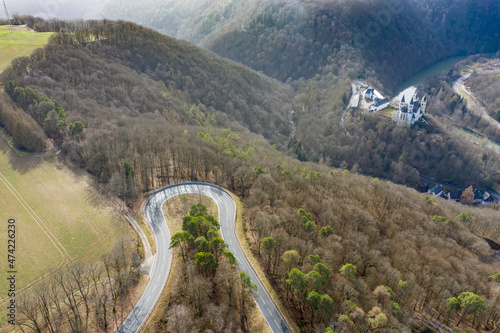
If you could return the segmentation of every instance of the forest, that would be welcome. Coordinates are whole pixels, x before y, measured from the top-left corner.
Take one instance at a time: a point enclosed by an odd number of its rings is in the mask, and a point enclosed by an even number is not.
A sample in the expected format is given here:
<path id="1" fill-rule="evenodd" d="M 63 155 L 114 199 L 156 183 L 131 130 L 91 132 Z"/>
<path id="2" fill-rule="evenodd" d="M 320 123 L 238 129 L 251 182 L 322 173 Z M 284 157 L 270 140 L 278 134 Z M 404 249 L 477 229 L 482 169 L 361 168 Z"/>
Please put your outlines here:
<path id="1" fill-rule="evenodd" d="M 474 73 L 466 80 L 466 84 L 476 96 L 474 103 L 478 103 L 477 107 L 483 108 L 492 119 L 485 119 L 482 114 L 472 110 L 470 105 L 468 105 L 468 101 L 454 91 L 453 84 L 460 76 L 462 71 L 467 70 L 478 64 L 482 64 L 488 62 L 487 55 L 478 54 L 471 56 L 455 65 L 451 71 L 446 75 L 438 76 L 433 78 L 427 82 L 423 89 L 428 95 L 435 96 L 430 102 L 428 109 L 431 114 L 443 124 L 455 126 L 473 131 L 493 141 L 500 142 L 500 126 L 494 121 L 498 119 L 498 107 L 497 98 L 498 88 L 495 84 L 498 75 L 493 72 L 479 73 L 481 74 Z"/>
<path id="2" fill-rule="evenodd" d="M 43 22 L 29 21 L 49 29 L 73 29 L 75 34 L 62 33 L 54 35 L 50 45 L 29 57 L 16 60 L 11 69 L 4 72 L 1 79 L 6 91 L 17 105 L 33 116 L 46 131 L 47 135 L 60 143 L 64 151 L 76 162 L 107 183 L 122 166 L 110 167 L 109 157 L 98 159 L 89 151 L 103 150 L 96 142 L 97 137 L 105 136 L 109 125 L 121 127 L 115 116 L 117 112 L 150 118 L 154 114 L 160 114 L 173 126 L 180 123 L 205 126 L 228 127 L 239 132 L 244 128 L 267 139 L 279 149 L 308 160 L 336 167 L 352 169 L 357 172 L 413 186 L 419 185 L 419 174 L 463 187 L 470 186 L 496 188 L 500 182 L 499 159 L 494 153 L 449 135 L 432 116 L 448 110 L 439 103 L 425 124 L 410 128 L 399 128 L 389 120 L 374 116 L 355 115 L 346 120 L 347 134 L 340 125 L 340 114 L 349 89 L 349 79 L 339 77 L 331 73 L 308 80 L 301 79 L 290 85 L 284 84 L 183 42 L 131 23 L 104 21 L 88 21 L 69 24 L 62 21 Z M 93 124 L 83 137 L 74 132 L 69 136 L 69 128 L 77 122 L 80 127 L 89 127 L 89 122 L 96 118 L 107 121 Z M 128 158 L 134 169 L 145 168 L 139 167 L 141 154 Z M 473 173 L 462 173 L 464 166 L 477 171 Z M 401 159 L 405 152 L 410 155 L 408 159 Z M 351 63 L 345 62 L 345 71 Z M 61 112 L 55 103 L 62 106 Z"/>
<path id="3" fill-rule="evenodd" d="M 60 32 L 53 35 L 49 45 L 27 57 L 19 58 L 0 77 L 5 92 L 0 95 L 0 120 L 19 146 L 31 151 L 42 151 L 49 143 L 131 207 L 143 198 L 143 194 L 172 183 L 191 180 L 212 182 L 233 191 L 244 200 L 247 236 L 270 281 L 303 332 L 334 330 L 348 332 L 383 330 L 390 332 L 409 331 L 419 315 L 452 325 L 472 327 L 488 331 L 500 330 L 500 309 L 497 288 L 500 269 L 492 251 L 481 237 L 499 241 L 498 205 L 483 210 L 422 196 L 412 189 L 362 175 L 378 176 L 404 184 L 418 186 L 420 173 L 459 185 L 494 186 L 500 183 L 499 155 L 448 135 L 434 114 L 426 116 L 426 122 L 412 128 L 397 127 L 389 118 L 353 113 L 346 121 L 346 133 L 338 122 L 350 88 L 350 77 L 335 74 L 352 66 L 346 61 L 343 68 L 327 67 L 324 74 L 283 83 L 186 43 L 129 22 L 98 21 L 68 22 L 25 18 L 34 28 Z M 204 247 L 204 258 L 224 253 L 209 251 L 204 241 L 183 243 L 190 257 L 183 264 L 184 273 L 213 279 L 207 287 L 217 291 L 229 283 L 225 276 L 241 280 L 226 261 L 200 268 L 198 251 Z M 187 310 L 177 303 L 177 312 L 167 313 L 155 330 L 162 332 L 179 317 L 200 324 L 206 309 L 194 305 Z M 237 325 L 245 328 L 244 296 L 239 297 L 233 313 L 219 304 L 234 301 L 204 294 L 217 305 L 209 310 L 222 311 Z M 108 331 L 108 327 L 89 311 L 76 317 L 79 325 L 87 318 L 98 326 L 79 326 L 82 331 Z M 177 285 L 180 296 L 188 285 Z M 460 110 L 463 105 L 456 102 L 452 111 Z M 32 131 L 36 136 L 26 137 Z"/>
<path id="4" fill-rule="evenodd" d="M 339 70 L 346 60 L 344 53 L 355 62 L 360 61 L 360 66 L 351 66 L 350 78 L 366 76 L 365 69 L 375 71 L 379 80 L 389 93 L 405 79 L 438 61 L 452 56 L 491 52 L 497 52 L 500 46 L 495 32 L 500 30 L 498 19 L 500 8 L 498 2 L 487 0 L 469 0 L 449 1 L 445 0 L 321 1 L 302 0 L 296 1 L 189 0 L 184 2 L 151 0 L 143 2 L 108 0 L 102 5 L 101 12 L 105 17 L 131 20 L 178 38 L 182 38 L 283 81 L 288 79 L 311 78 L 330 67 L 337 68 L 338 73 L 347 73 Z"/>
<path id="5" fill-rule="evenodd" d="M 248 236 L 253 244 L 252 249 L 261 259 L 261 264 L 303 331 L 308 332 L 314 327 L 321 331 L 330 326 L 334 317 L 336 331 L 349 332 L 383 331 L 388 332 L 405 332 L 410 328 L 418 331 L 418 314 L 423 313 L 436 320 L 449 325 L 469 325 L 485 331 L 497 331 L 497 308 L 496 282 L 489 270 L 497 265 L 490 249 L 482 239 L 473 234 L 498 234 L 498 212 L 490 209 L 473 209 L 422 195 L 413 190 L 376 179 L 358 176 L 346 171 L 334 171 L 285 159 L 280 158 L 259 163 L 259 169 L 266 171 L 254 176 L 254 182 L 249 195 L 245 199 Z M 469 292 L 479 296 L 481 307 L 468 314 L 463 304 L 454 308 L 449 304 L 464 297 Z"/>
<path id="6" fill-rule="evenodd" d="M 251 298 L 251 292 L 257 287 L 244 272 L 239 272 L 235 257 L 232 253 L 227 250 L 228 246 L 221 237 L 217 218 L 211 215 L 217 213 L 217 208 L 214 202 L 207 198 L 201 198 L 196 195 L 184 195 L 168 201 L 163 208 L 169 217 L 169 226 L 173 234 L 170 247 L 175 249 L 174 270 L 170 279 L 170 293 L 166 301 L 168 305 L 160 313 L 161 319 L 151 324 L 155 331 L 163 331 L 162 323 L 166 320 L 169 331 L 174 332 L 197 332 L 211 330 L 218 332 L 229 331 L 262 331 L 265 325 L 263 321 L 258 320 L 255 315 L 258 310 Z"/>

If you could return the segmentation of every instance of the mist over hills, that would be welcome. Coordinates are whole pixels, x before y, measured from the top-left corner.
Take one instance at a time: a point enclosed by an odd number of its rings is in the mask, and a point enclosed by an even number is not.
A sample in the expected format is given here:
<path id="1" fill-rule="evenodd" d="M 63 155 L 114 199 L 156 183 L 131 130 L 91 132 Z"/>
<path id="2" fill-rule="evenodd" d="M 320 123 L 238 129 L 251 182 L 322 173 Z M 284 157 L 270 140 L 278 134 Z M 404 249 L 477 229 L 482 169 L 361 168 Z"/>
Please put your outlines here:
<path id="1" fill-rule="evenodd" d="M 68 0 L 54 0 L 50 1 L 36 0 L 6 0 L 6 4 L 9 11 L 12 14 L 30 15 L 40 17 L 46 19 L 56 18 L 61 19 L 80 19 L 97 18 L 101 17 L 100 10 L 103 1 L 95 0 L 78 1 Z M 5 18 L 3 8 L 0 18 Z"/>
<path id="2" fill-rule="evenodd" d="M 493 152 L 479 148 L 446 132 L 438 122 L 430 120 L 425 124 L 406 130 L 401 129 L 388 119 L 382 120 L 365 117 L 358 113 L 351 114 L 345 124 L 347 131 L 340 125 L 340 118 L 350 93 L 350 83 L 353 78 L 363 77 L 380 89 L 387 91 L 404 76 L 405 70 L 390 76 L 391 68 L 396 68 L 398 61 L 384 62 L 389 67 L 376 70 L 367 65 L 365 56 L 353 41 L 350 45 L 339 42 L 335 57 L 329 56 L 323 61 L 322 53 L 339 40 L 333 39 L 330 44 L 316 43 L 317 53 L 308 49 L 306 39 L 300 37 L 296 43 L 286 43 L 286 32 L 301 34 L 310 33 L 311 38 L 328 40 L 327 28 L 293 31 L 295 24 L 314 27 L 314 22 L 292 20 L 294 15 L 305 15 L 303 11 L 286 11 L 296 8 L 284 2 L 283 6 L 266 7 L 269 12 L 255 20 L 254 29 L 265 31 L 266 23 L 272 27 L 268 35 L 261 35 L 259 41 L 249 42 L 244 38 L 228 38 L 232 34 L 248 34 L 248 32 L 234 31 L 220 36 L 218 46 L 225 37 L 228 42 L 241 40 L 242 46 L 237 49 L 254 55 L 263 46 L 263 52 L 247 58 L 253 67 L 263 66 L 264 72 L 275 77 L 288 72 L 299 77 L 295 80 L 289 77 L 284 85 L 247 70 L 238 65 L 242 72 L 234 72 L 235 64 L 216 57 L 207 58 L 208 53 L 182 42 L 169 39 L 176 45 L 183 45 L 181 57 L 154 44 L 159 37 L 150 31 L 145 38 L 140 37 L 125 45 L 134 34 L 126 35 L 119 47 L 131 51 L 123 54 L 116 48 L 109 56 L 132 69 L 164 84 L 167 89 L 174 89 L 176 98 L 181 90 L 187 106 L 200 104 L 203 113 L 216 114 L 223 125 L 225 119 L 237 122 L 255 133 L 263 135 L 280 149 L 305 160 L 323 163 L 336 167 L 347 168 L 378 177 L 383 177 L 403 184 L 418 186 L 421 174 L 463 187 L 470 185 L 495 188 L 500 182 L 498 158 Z M 85 43 L 85 34 L 92 34 L 102 22 L 91 21 L 69 24 L 42 22 L 34 23 L 40 29 L 79 29 L 78 37 Z M 354 14 L 367 9 L 359 10 L 334 17 L 338 19 L 338 31 L 351 31 L 341 27 L 342 18 L 360 19 Z M 383 51 L 406 60 L 406 53 L 391 52 L 388 45 Z M 136 110 L 159 102 L 147 97 L 143 105 L 137 105 Z M 450 105 L 461 109 L 463 103 L 450 102 L 454 95 L 448 95 Z M 287 47 L 280 49 L 275 42 L 281 38 Z M 148 30 L 134 28 L 130 25 L 131 29 L 141 34 Z M 311 78 L 302 77 L 300 73 L 315 74 Z M 459 172 L 465 168 L 476 171 L 472 173 Z M 389 85 L 384 85 L 384 75 L 388 75 Z M 280 61 L 275 59 L 288 52 L 294 57 L 281 56 Z M 124 23 L 117 25 L 107 22 L 111 26 L 127 27 Z M 394 40 L 394 49 L 398 50 L 399 44 Z M 408 65 L 406 73 L 416 68 Z M 120 29 L 113 30 L 113 34 L 119 34 Z M 414 46 L 418 44 L 404 44 L 405 47 Z M 176 108 L 180 108 L 183 103 L 176 103 Z M 433 57 L 419 54 L 426 59 Z M 319 5 L 311 6 L 317 10 Z M 392 11 L 401 10 L 394 7 Z"/>
<path id="3" fill-rule="evenodd" d="M 361 175 L 366 174 L 413 186 L 420 182 L 420 173 L 459 185 L 494 186 L 500 183 L 500 162 L 497 154 L 450 135 L 432 115 L 414 127 L 398 127 L 388 118 L 353 112 L 346 121 L 347 133 L 339 122 L 354 78 L 366 78 L 386 91 L 426 63 L 455 52 L 495 49 L 495 25 L 486 14 L 483 22 L 494 29 L 454 45 L 424 25 L 425 20 L 436 23 L 440 20 L 420 17 L 425 4 L 441 4 L 443 13 L 453 14 L 452 8 L 467 10 L 469 1 L 456 2 L 457 8 L 444 1 L 423 2 L 407 1 L 408 10 L 387 7 L 397 2 L 340 1 L 336 2 L 272 2 L 254 1 L 251 9 L 242 1 L 167 3 L 177 12 L 171 31 L 243 63 L 264 73 L 258 72 L 193 45 L 132 23 L 120 21 L 36 22 L 42 29 L 61 31 L 52 37 L 49 45 L 27 57 L 18 58 L 0 77 L 5 93 L 0 96 L 0 114 L 10 122 L 4 126 L 13 136 L 34 132 L 36 138 L 18 138 L 20 143 L 33 146 L 33 151 L 45 149 L 35 144 L 47 136 L 62 153 L 97 178 L 109 191 L 131 205 L 145 193 L 165 185 L 186 180 L 207 181 L 226 187 L 243 198 L 250 245 L 284 304 L 302 330 L 309 333 L 330 326 L 349 332 L 376 330 L 400 332 L 413 328 L 418 313 L 440 321 L 465 319 L 463 324 L 493 330 L 499 327 L 498 265 L 486 243 L 473 233 L 499 240 L 498 211 L 464 206 L 421 195 L 411 189 Z M 232 283 L 225 279 L 222 259 L 213 276 L 204 276 L 189 268 L 185 286 L 174 291 L 169 301 L 172 311 L 165 311 L 157 325 L 161 330 L 176 320 L 188 324 L 191 331 L 211 330 L 211 318 L 226 319 L 216 324 L 229 330 L 244 326 L 244 312 L 226 292 Z M 466 292 L 480 294 L 482 305 L 476 312 L 448 306 L 451 298 L 457 300 Z M 153 15 L 156 7 L 122 2 L 121 13 L 149 15 L 161 25 L 163 14 Z M 355 38 L 368 19 L 383 27 L 370 41 Z M 428 107 L 446 109 L 453 96 L 448 86 Z M 185 302 L 193 285 L 210 286 L 199 288 L 203 302 Z M 463 24 L 469 18 L 455 15 L 445 26 Z M 389 24 L 376 14 L 387 11 L 392 16 Z M 461 111 L 465 102 L 456 101 L 453 107 Z M 349 264 L 358 267 L 349 273 L 342 269 Z M 318 306 L 317 298 L 328 301 Z M 494 3 L 488 13 L 496 13 Z"/>

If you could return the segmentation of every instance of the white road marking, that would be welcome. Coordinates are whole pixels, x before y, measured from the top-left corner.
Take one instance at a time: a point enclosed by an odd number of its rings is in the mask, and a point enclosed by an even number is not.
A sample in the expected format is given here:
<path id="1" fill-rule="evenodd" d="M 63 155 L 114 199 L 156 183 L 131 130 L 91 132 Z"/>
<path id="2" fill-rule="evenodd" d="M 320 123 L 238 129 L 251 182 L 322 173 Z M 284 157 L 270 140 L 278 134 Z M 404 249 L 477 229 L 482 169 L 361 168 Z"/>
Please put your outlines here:
<path id="1" fill-rule="evenodd" d="M 170 234 L 168 228 L 164 219 L 153 220 L 153 217 L 162 216 L 161 207 L 165 201 L 177 195 L 187 193 L 198 193 L 206 195 L 212 198 L 216 203 L 219 209 L 219 218 L 221 226 L 223 238 L 228 241 L 229 246 L 236 258 L 237 262 L 240 267 L 244 267 L 244 271 L 250 273 L 252 281 L 257 283 L 259 293 L 266 291 L 255 276 L 238 243 L 233 240 L 235 233 L 233 222 L 236 213 L 234 209 L 230 209 L 229 205 L 233 204 L 227 194 L 209 185 L 190 184 L 192 185 L 185 185 L 168 187 L 153 195 L 146 205 L 146 215 L 152 225 L 157 241 L 157 252 L 154 258 L 150 280 L 147 289 L 148 294 L 142 296 L 148 296 L 146 300 L 141 298 L 140 302 L 135 309 L 140 310 L 139 314 L 145 313 L 140 318 L 136 313 L 132 312 L 128 318 L 133 318 L 124 322 L 124 326 L 120 327 L 119 332 L 134 332 L 138 331 L 157 300 L 170 271 L 172 250 L 168 249 L 170 241 Z M 265 318 L 266 322 L 270 324 L 274 321 L 278 327 L 275 333 L 282 332 L 279 322 L 283 321 L 267 294 L 264 294 L 265 300 L 261 294 L 257 294 L 255 298 L 259 307 Z M 160 268 L 156 269 L 157 261 L 160 261 Z M 153 304 L 148 304 L 153 296 Z M 166 271 L 164 266 L 166 262 Z M 161 241 L 157 238 L 160 237 Z"/>

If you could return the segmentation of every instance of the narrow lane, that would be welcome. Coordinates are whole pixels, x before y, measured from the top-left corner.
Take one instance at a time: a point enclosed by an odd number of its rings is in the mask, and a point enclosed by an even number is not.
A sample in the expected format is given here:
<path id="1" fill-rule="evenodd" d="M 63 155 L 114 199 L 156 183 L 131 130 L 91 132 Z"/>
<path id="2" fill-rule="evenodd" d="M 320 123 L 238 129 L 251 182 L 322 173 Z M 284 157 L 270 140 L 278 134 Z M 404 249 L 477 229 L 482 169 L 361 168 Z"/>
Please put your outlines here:
<path id="1" fill-rule="evenodd" d="M 240 246 L 235 233 L 236 204 L 230 194 L 220 187 L 211 184 L 201 183 L 182 183 L 169 186 L 153 193 L 146 203 L 143 213 L 151 224 L 157 244 L 157 252 L 154 257 L 154 261 L 150 276 L 150 281 L 143 295 L 117 332 L 124 333 L 137 332 L 149 315 L 163 290 L 169 275 L 172 259 L 172 252 L 169 248 L 170 240 L 170 233 L 162 211 L 163 202 L 178 195 L 191 193 L 204 195 L 213 199 L 218 206 L 219 214 L 219 221 L 223 238 L 229 246 L 228 250 L 235 254 L 240 270 L 245 272 L 257 286 L 257 290 L 253 296 L 267 323 L 273 332 L 290 332 L 281 315 L 247 260 Z"/>

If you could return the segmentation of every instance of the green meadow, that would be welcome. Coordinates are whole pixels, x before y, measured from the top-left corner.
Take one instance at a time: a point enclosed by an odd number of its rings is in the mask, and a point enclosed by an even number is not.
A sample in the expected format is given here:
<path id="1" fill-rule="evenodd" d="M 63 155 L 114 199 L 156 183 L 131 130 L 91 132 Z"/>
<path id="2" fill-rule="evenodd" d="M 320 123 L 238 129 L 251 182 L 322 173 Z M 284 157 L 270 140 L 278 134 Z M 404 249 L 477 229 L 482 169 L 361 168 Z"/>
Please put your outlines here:
<path id="1" fill-rule="evenodd" d="M 129 235 L 130 229 L 128 223 L 92 185 L 87 177 L 73 171 L 51 153 L 37 155 L 31 154 L 20 154 L 5 141 L 5 132 L 0 137 L 0 220 L 4 230 L 0 232 L 0 243 L 4 251 L 4 260 L 0 261 L 0 269 L 4 272 L 8 271 L 7 252 L 8 237 L 7 226 L 9 219 L 15 219 L 15 254 L 16 288 L 20 291 L 56 270 L 72 262 L 94 260 L 108 252 L 115 241 L 120 237 Z M 0 279 L 0 303 L 7 301 L 8 280 Z"/>
<path id="2" fill-rule="evenodd" d="M 10 32 L 8 26 L 0 26 L 0 72 L 10 65 L 11 60 L 17 57 L 30 55 L 32 51 L 42 47 L 48 43 L 48 40 L 52 33 L 38 33 L 31 30 L 24 26 L 15 26 L 15 31 Z"/>

